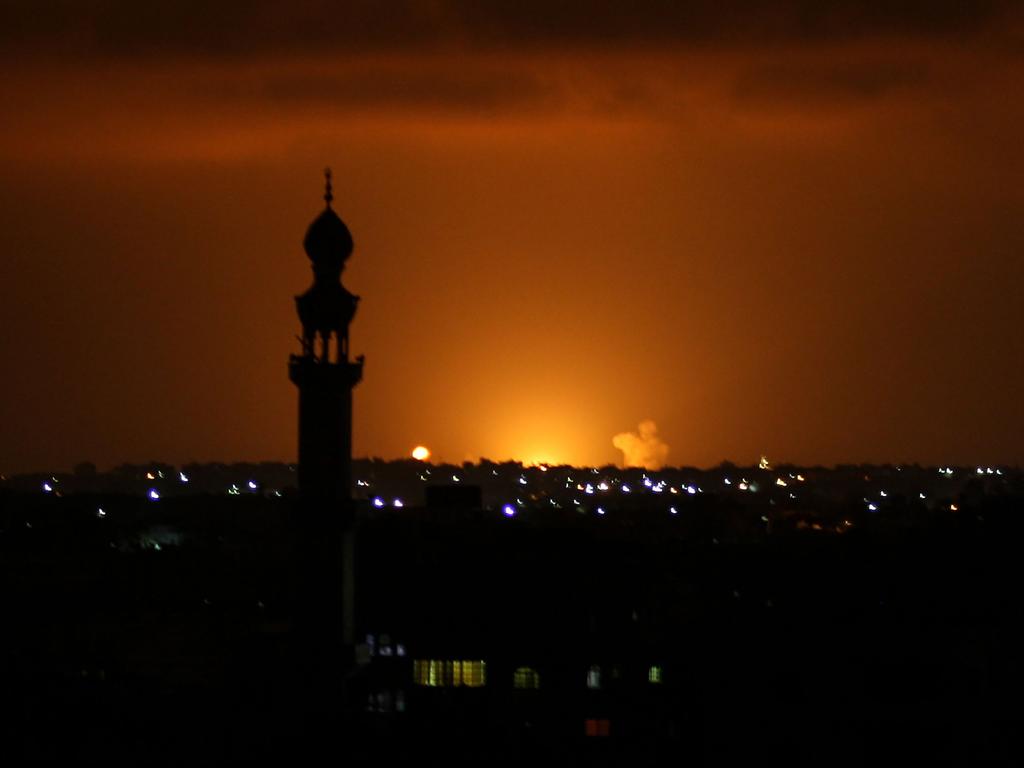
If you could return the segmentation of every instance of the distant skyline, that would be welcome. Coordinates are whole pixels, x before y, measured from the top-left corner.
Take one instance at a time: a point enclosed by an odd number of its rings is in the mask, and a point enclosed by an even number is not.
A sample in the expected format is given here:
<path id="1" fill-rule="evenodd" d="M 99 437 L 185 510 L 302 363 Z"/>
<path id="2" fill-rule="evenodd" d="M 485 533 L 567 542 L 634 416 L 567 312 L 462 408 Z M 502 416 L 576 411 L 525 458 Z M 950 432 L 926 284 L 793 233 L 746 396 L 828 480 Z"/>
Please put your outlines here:
<path id="1" fill-rule="evenodd" d="M 438 462 L 484 458 L 592 464 L 622 463 L 612 438 L 653 420 L 670 465 L 753 464 L 762 453 L 779 463 L 1024 464 L 1024 153 L 1019 83 L 1024 81 L 1024 15 L 1018 2 L 750 2 L 728 11 L 716 3 L 394 3 L 383 15 L 370 4 L 290 3 L 100 2 L 0 2 L 0 55 L 5 119 L 0 126 L 0 355 L 0 473 L 69 469 L 77 463 L 295 460 L 297 402 L 286 365 L 298 343 L 293 298 L 310 284 L 301 237 L 322 206 L 322 167 L 333 167 L 335 206 L 356 240 L 343 280 L 363 300 L 351 329 L 352 353 L 366 355 L 365 377 L 355 394 L 354 455 L 398 458 L 423 444 Z"/>

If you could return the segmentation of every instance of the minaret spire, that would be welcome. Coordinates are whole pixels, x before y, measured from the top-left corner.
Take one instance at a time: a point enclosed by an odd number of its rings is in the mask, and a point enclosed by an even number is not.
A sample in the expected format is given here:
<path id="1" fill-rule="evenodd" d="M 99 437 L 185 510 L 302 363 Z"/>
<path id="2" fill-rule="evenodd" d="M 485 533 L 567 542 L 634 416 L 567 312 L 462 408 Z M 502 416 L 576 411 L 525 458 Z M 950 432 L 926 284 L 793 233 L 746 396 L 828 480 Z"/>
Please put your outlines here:
<path id="1" fill-rule="evenodd" d="M 325 190 L 324 199 L 328 208 L 330 207 L 333 200 L 332 183 L 332 172 L 329 166 L 324 169 L 325 183 Z"/>

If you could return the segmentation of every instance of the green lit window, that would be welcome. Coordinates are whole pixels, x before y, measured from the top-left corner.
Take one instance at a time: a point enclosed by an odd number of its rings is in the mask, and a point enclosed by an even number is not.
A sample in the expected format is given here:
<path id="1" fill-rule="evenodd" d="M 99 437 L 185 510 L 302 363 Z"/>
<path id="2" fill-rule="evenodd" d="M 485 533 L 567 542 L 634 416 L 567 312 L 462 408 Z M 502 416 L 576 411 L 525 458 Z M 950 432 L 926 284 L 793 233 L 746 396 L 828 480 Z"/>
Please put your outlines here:
<path id="1" fill-rule="evenodd" d="M 540 686 L 540 677 L 537 671 L 529 667 L 520 667 L 515 670 L 513 681 L 514 688 L 519 689 L 538 689 Z"/>
<path id="2" fill-rule="evenodd" d="M 662 667 L 655 665 L 649 668 L 648 675 L 648 679 L 649 683 L 656 684 L 662 683 Z"/>

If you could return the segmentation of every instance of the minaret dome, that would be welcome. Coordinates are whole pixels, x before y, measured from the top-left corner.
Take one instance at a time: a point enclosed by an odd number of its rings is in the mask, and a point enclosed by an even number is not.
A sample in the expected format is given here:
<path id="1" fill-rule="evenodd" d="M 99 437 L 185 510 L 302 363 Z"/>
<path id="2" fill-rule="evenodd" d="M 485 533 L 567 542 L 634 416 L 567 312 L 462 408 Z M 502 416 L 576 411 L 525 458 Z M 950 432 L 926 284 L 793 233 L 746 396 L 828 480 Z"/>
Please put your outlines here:
<path id="1" fill-rule="evenodd" d="M 351 234 L 347 226 L 332 208 L 331 203 L 333 199 L 330 168 L 325 170 L 326 188 L 324 197 L 326 204 L 325 208 L 309 226 L 303 242 L 304 250 L 315 266 L 336 265 L 340 268 L 351 254 L 354 246 Z"/>

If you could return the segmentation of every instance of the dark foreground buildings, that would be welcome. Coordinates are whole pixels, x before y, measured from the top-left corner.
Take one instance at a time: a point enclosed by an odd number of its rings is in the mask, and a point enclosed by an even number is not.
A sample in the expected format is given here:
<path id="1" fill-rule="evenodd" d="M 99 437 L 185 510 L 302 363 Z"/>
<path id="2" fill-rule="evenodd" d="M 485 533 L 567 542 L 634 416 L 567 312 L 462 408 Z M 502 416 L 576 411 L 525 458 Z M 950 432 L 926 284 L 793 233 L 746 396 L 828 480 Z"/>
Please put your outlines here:
<path id="1" fill-rule="evenodd" d="M 306 235 L 315 283 L 298 301 L 303 346 L 289 367 L 300 396 L 300 459 L 297 476 L 286 467 L 244 468 L 253 475 L 231 478 L 229 468 L 131 467 L 113 475 L 33 478 L 31 491 L 0 481 L 0 682 L 4 710 L 0 746 L 6 762 L 201 765 L 266 760 L 436 763 L 524 758 L 612 764 L 729 765 L 781 760 L 795 765 L 936 764 L 1018 764 L 1022 755 L 1022 521 L 1024 490 L 1020 472 L 978 469 L 980 480 L 948 485 L 967 470 L 906 468 L 666 470 L 660 473 L 489 464 L 442 468 L 408 462 L 350 463 L 351 394 L 363 364 L 349 361 L 347 329 L 357 303 L 338 280 L 352 239 L 329 205 Z M 429 492 L 402 490 L 403 507 L 388 486 L 405 482 Z"/>

